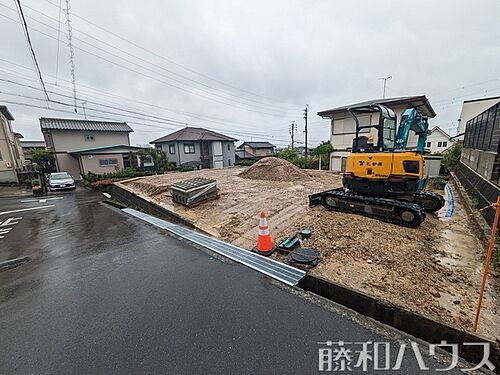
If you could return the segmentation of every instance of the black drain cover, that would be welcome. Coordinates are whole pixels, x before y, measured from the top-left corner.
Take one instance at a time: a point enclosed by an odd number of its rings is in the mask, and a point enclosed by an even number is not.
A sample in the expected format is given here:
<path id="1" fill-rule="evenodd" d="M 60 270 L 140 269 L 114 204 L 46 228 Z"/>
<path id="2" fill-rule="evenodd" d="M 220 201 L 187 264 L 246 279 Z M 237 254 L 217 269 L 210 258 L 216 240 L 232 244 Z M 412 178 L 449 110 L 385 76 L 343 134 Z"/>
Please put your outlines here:
<path id="1" fill-rule="evenodd" d="M 290 253 L 290 260 L 294 262 L 299 263 L 307 264 L 314 263 L 319 257 L 319 253 L 315 250 L 312 248 L 300 248 L 296 249 Z"/>

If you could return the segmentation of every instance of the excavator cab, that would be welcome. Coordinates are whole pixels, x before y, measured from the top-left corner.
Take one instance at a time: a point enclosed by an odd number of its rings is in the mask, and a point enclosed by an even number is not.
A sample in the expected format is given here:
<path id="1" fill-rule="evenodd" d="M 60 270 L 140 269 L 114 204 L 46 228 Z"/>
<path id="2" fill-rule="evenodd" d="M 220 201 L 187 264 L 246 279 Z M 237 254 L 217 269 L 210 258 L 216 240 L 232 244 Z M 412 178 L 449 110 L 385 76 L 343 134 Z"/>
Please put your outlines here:
<path id="1" fill-rule="evenodd" d="M 395 113 L 390 108 L 383 106 L 374 104 L 374 105 L 352 108 L 347 109 L 355 121 L 356 136 L 353 140 L 352 153 L 378 152 L 391 152 L 395 149 L 395 144 L 397 117 Z M 359 118 L 361 116 L 368 120 L 368 124 L 362 125 Z M 378 114 L 378 119 L 375 124 L 372 124 L 372 116 Z M 376 130 L 375 135 L 370 132 L 373 128 Z M 369 135 L 362 135 L 363 131 Z"/>
<path id="2" fill-rule="evenodd" d="M 393 110 L 382 105 L 372 105 L 348 109 L 355 122 L 356 136 L 353 141 L 352 154 L 347 158 L 346 169 L 343 180 L 344 187 L 359 194 L 377 196 L 390 197 L 413 194 L 420 189 L 423 172 L 423 158 L 421 153 L 400 151 L 396 153 L 397 117 Z M 362 118 L 366 124 L 361 123 L 360 118 Z"/>

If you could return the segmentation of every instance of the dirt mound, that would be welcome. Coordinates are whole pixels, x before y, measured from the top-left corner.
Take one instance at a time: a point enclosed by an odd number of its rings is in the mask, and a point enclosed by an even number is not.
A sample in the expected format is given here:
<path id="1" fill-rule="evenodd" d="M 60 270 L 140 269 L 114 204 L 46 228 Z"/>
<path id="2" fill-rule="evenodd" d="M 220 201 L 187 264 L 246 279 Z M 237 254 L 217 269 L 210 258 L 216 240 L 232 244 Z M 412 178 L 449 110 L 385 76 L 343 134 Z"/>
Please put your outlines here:
<path id="1" fill-rule="evenodd" d="M 283 159 L 272 157 L 268 157 L 260 160 L 238 175 L 241 177 L 249 179 L 264 180 L 282 182 L 304 180 L 308 180 L 309 176 L 307 173 L 289 162 Z"/>

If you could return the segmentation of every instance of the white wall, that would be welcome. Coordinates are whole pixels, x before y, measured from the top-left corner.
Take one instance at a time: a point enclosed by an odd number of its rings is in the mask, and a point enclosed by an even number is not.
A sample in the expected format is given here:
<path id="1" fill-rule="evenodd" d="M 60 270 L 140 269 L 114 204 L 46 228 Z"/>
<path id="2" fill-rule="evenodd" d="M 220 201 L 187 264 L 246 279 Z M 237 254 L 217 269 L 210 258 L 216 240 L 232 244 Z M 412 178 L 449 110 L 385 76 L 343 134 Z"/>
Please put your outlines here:
<path id="1" fill-rule="evenodd" d="M 425 148 L 430 150 L 431 153 L 435 153 L 437 152 L 441 153 L 447 149 L 451 146 L 453 142 L 446 136 L 437 130 L 431 130 L 431 134 L 427 138 L 427 142 Z"/>
<path id="2" fill-rule="evenodd" d="M 108 146 L 117 145 L 130 145 L 129 136 L 129 132 L 113 132 L 97 131 L 93 132 L 89 131 L 69 131 L 51 130 L 50 132 L 52 136 L 52 146 L 55 152 L 64 152 Z M 94 141 L 85 141 L 85 135 L 91 135 L 94 137 Z M 49 144 L 46 138 L 46 143 Z"/>
<path id="3" fill-rule="evenodd" d="M 16 141 L 12 131 L 10 122 L 5 118 L 3 114 L 0 114 L 0 182 L 9 182 L 16 183 L 18 182 L 16 170 L 17 169 L 22 167 L 21 162 L 18 158 L 15 157 L 14 152 L 18 150 L 16 145 Z"/>
<path id="4" fill-rule="evenodd" d="M 492 106 L 497 103 L 500 102 L 500 98 L 495 98 L 493 99 L 485 100 L 470 102 L 464 102 L 462 108 L 460 116 L 460 121 L 459 134 L 465 132 L 466 126 L 467 121 L 475 117 L 479 114 Z M 463 135 L 461 138 L 463 139 Z"/>

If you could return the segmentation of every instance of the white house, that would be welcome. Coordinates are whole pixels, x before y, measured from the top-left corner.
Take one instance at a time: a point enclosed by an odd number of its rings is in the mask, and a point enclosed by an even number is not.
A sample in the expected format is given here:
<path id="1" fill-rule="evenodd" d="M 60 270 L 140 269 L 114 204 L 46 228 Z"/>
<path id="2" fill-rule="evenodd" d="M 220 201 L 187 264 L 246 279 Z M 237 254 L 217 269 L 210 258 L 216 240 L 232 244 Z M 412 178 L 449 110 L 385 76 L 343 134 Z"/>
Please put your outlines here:
<path id="1" fill-rule="evenodd" d="M 459 125 L 458 134 L 462 136 L 456 138 L 463 140 L 463 135 L 466 130 L 466 125 L 468 121 L 475 117 L 479 114 L 496 104 L 500 102 L 500 95 L 495 97 L 491 97 L 469 100 L 464 101 L 462 107 L 460 118 L 458 119 Z"/>
<path id="2" fill-rule="evenodd" d="M 19 181 L 17 173 L 25 168 L 25 161 L 20 142 L 23 137 L 20 133 L 13 132 L 12 123 L 14 118 L 6 106 L 0 104 L 0 183 L 18 183 Z"/>
<path id="3" fill-rule="evenodd" d="M 333 151 L 330 156 L 330 170 L 339 172 L 345 170 L 345 163 L 355 137 L 355 122 L 347 108 L 375 104 L 381 104 L 391 109 L 397 114 L 398 125 L 402 114 L 407 108 L 416 108 L 429 118 L 437 116 L 425 95 L 411 96 L 369 100 L 364 102 L 356 103 L 318 112 L 319 117 L 330 119 L 330 141 L 333 147 Z M 378 124 L 378 114 L 372 114 L 358 116 L 361 125 Z M 371 134 L 376 140 L 377 136 L 375 128 L 365 128 L 359 132 L 364 135 Z M 417 137 L 411 132 L 408 142 L 408 147 L 412 147 L 416 146 Z"/>
<path id="4" fill-rule="evenodd" d="M 425 149 L 430 151 L 430 153 L 441 153 L 448 149 L 451 145 L 452 147 L 453 141 L 450 137 L 450 135 L 443 130 L 438 126 L 436 126 L 430 130 L 430 133 L 427 138 Z"/>

